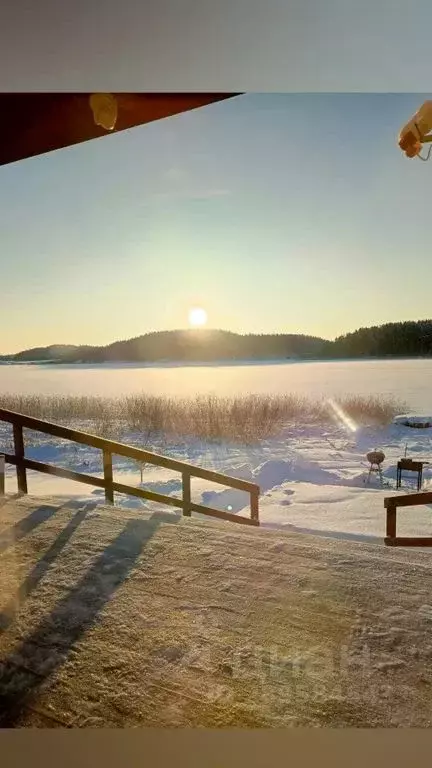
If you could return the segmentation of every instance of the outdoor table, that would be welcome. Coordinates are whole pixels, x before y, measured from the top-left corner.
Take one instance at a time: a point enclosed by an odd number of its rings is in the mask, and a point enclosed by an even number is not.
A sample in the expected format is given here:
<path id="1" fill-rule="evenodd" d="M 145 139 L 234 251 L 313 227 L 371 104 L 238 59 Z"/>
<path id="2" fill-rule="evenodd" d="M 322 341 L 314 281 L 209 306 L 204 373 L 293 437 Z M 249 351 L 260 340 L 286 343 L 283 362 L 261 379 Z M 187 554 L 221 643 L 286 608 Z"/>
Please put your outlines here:
<path id="1" fill-rule="evenodd" d="M 397 482 L 396 487 L 400 489 L 401 485 L 402 471 L 408 471 L 417 473 L 417 490 L 420 491 L 422 486 L 423 467 L 430 463 L 426 461 L 414 461 L 410 459 L 401 459 L 397 465 Z"/>

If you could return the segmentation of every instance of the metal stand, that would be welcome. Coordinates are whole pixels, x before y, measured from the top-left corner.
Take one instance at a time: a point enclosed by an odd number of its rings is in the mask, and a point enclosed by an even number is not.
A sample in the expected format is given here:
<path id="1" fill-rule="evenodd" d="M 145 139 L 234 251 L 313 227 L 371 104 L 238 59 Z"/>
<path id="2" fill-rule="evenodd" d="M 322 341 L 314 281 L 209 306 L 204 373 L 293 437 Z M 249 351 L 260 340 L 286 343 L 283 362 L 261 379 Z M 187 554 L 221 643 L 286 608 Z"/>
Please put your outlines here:
<path id="1" fill-rule="evenodd" d="M 382 472 L 381 463 L 379 463 L 371 462 L 367 478 L 366 479 L 366 484 L 369 484 L 370 480 L 371 474 L 374 473 L 378 474 L 380 479 L 381 485 L 383 482 L 383 477 Z"/>

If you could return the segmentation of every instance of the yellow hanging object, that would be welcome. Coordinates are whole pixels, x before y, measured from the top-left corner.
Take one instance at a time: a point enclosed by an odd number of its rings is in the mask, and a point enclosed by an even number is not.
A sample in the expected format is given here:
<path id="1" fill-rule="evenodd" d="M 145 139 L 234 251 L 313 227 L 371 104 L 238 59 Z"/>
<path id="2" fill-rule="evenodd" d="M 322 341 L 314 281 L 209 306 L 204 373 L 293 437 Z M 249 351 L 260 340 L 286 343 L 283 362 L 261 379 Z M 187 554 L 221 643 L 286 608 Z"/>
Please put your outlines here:
<path id="1" fill-rule="evenodd" d="M 423 160 L 429 158 L 425 158 L 420 155 L 423 144 L 432 142 L 432 101 L 425 102 L 411 119 L 402 129 L 399 135 L 398 145 L 408 158 L 418 157 Z M 432 153 L 430 151 L 428 157 Z"/>
<path id="2" fill-rule="evenodd" d="M 112 131 L 115 127 L 117 121 L 118 111 L 117 102 L 113 94 L 95 93 L 90 96 L 90 104 L 93 114 L 95 124 L 103 128 L 108 131 Z"/>

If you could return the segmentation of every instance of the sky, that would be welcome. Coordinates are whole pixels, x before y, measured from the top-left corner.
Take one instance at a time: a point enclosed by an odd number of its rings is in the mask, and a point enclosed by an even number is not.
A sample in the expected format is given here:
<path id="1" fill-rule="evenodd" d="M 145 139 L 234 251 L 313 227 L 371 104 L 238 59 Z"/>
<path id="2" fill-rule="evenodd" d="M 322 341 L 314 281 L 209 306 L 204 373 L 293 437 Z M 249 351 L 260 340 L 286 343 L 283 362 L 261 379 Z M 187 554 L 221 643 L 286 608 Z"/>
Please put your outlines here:
<path id="1" fill-rule="evenodd" d="M 201 306 L 208 312 L 208 326 L 238 332 L 303 333 L 332 338 L 357 328 L 387 322 L 431 317 L 432 271 L 430 209 L 432 164 L 407 159 L 397 147 L 398 132 L 430 94 L 358 94 L 247 94 L 140 127 L 0 168 L 0 267 L 2 278 L 0 353 L 9 353 L 30 347 L 61 343 L 102 345 L 154 331 L 187 327 L 189 307 Z"/>

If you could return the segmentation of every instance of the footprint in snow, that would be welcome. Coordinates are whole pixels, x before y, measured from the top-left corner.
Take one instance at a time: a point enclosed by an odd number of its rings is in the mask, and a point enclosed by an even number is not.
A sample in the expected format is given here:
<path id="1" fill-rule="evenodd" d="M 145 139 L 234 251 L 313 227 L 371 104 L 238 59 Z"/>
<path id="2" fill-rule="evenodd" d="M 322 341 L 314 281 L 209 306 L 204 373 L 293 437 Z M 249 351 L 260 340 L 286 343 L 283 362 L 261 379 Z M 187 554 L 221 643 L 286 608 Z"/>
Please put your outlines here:
<path id="1" fill-rule="evenodd" d="M 423 605 L 419 608 L 418 612 L 420 617 L 426 619 L 430 621 L 432 621 L 432 606 L 428 605 Z"/>
<path id="2" fill-rule="evenodd" d="M 278 552 L 285 551 L 285 543 L 277 543 L 272 546 L 271 549 L 272 552 Z"/>

